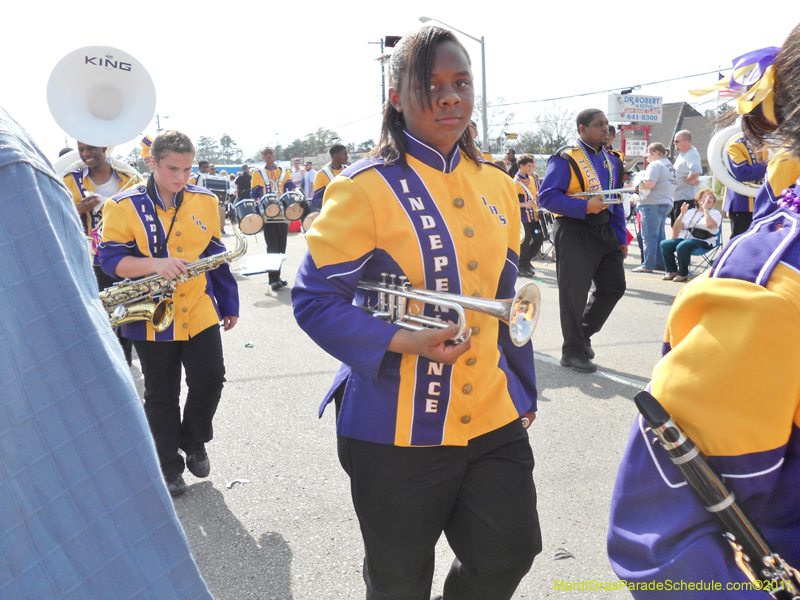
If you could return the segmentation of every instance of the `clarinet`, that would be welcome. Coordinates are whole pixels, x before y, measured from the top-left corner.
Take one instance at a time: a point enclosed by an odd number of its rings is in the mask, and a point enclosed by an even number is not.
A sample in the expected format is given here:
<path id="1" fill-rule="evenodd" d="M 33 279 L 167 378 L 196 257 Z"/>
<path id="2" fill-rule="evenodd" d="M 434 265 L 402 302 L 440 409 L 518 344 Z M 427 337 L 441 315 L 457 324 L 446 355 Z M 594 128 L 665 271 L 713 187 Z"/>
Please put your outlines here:
<path id="1" fill-rule="evenodd" d="M 727 488 L 724 480 L 695 444 L 672 420 L 671 416 L 651 394 L 643 390 L 637 394 L 634 399 L 638 409 L 649 426 L 646 431 L 654 433 L 660 443 L 667 451 L 672 461 L 680 470 L 689 485 L 699 497 L 705 508 L 717 517 L 725 532 L 723 536 L 732 547 L 736 564 L 752 583 L 760 582 L 760 588 L 778 600 L 800 600 L 800 573 L 784 561 L 770 546 L 756 526 L 745 513 L 736 501 L 734 493 Z"/>

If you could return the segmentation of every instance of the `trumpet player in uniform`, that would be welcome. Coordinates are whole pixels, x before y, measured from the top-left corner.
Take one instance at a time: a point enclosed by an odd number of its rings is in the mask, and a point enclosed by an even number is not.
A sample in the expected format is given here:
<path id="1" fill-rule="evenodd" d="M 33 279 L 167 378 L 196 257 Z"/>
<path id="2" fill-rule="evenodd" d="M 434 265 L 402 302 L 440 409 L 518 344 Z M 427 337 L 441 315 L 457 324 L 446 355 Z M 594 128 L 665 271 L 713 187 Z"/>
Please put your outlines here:
<path id="1" fill-rule="evenodd" d="M 275 164 L 275 151 L 270 147 L 266 147 L 260 152 L 265 163 L 265 167 L 256 169 L 252 175 L 250 197 L 257 200 L 270 193 L 279 196 L 287 191 L 295 189 L 295 185 L 290 171 Z M 263 231 L 268 253 L 275 253 L 282 254 L 286 252 L 288 232 L 288 225 L 281 214 L 273 219 L 266 219 L 263 227 Z M 268 273 L 271 289 L 275 291 L 289 284 L 281 278 L 281 269 Z"/>
<path id="2" fill-rule="evenodd" d="M 590 338 L 600 330 L 626 289 L 623 261 L 627 257 L 628 243 L 623 204 L 605 204 L 602 194 L 588 198 L 570 196 L 576 193 L 614 189 L 620 187 L 624 174 L 624 163 L 620 152 L 604 148 L 609 139 L 608 119 L 600 109 L 586 109 L 577 116 L 578 138 L 575 145 L 562 148 L 550 158 L 539 195 L 539 204 L 557 215 L 554 235 L 561 325 L 563 338 L 561 365 L 579 372 L 590 373 L 598 369 L 592 361 L 595 355 Z M 590 299 L 586 302 L 592 283 L 596 285 Z"/>
<path id="3" fill-rule="evenodd" d="M 102 210 L 106 199 L 135 185 L 141 184 L 143 180 L 136 172 L 112 164 L 105 154 L 106 148 L 78 142 L 78 152 L 85 166 L 78 167 L 65 175 L 63 181 L 73 198 L 86 236 L 92 240 L 91 249 L 93 268 L 100 292 L 111 286 L 118 280 L 103 272 L 97 252 L 102 222 Z M 126 360 L 130 366 L 132 362 L 132 347 L 129 340 L 119 337 Z"/>
<path id="4" fill-rule="evenodd" d="M 724 478 L 741 509 L 758 528 L 768 543 L 791 567 L 800 568 L 800 412 L 800 344 L 800 182 L 795 181 L 763 217 L 756 216 L 749 229 L 732 240 L 710 270 L 687 285 L 676 298 L 667 321 L 663 358 L 654 368 L 650 390 Z M 635 598 L 679 598 L 690 600 L 717 597 L 736 600 L 766 598 L 764 591 L 749 586 L 750 578 L 743 571 L 716 518 L 703 506 L 663 449 L 654 447 L 640 417 L 633 426 L 613 494 L 607 547 L 612 566 L 619 577 L 637 588 Z M 800 160 L 800 28 L 796 26 L 778 53 L 755 51 L 736 59 L 741 64 L 754 66 L 750 87 L 737 104 L 748 140 L 758 147 L 767 134 L 780 141 L 792 160 Z M 721 591 L 667 591 L 665 583 L 718 582 Z M 747 557 L 758 572 L 764 556 Z"/>
<path id="5" fill-rule="evenodd" d="M 492 316 L 467 312 L 472 334 L 466 344 L 450 345 L 457 327 L 411 331 L 373 317 L 352 302 L 365 299 L 359 280 L 380 280 L 382 271 L 406 277 L 413 287 L 491 299 L 514 297 L 519 248 L 520 214 L 513 181 L 493 165 L 483 162 L 467 128 L 475 99 L 468 53 L 449 30 L 426 26 L 403 37 L 394 50 L 389 67 L 390 87 L 379 144 L 369 157 L 350 166 L 327 186 L 321 215 L 307 234 L 308 252 L 300 268 L 292 296 L 296 321 L 321 347 L 344 363 L 321 407 L 336 402 L 339 458 L 351 481 L 352 497 L 366 547 L 363 574 L 369 599 L 430 600 L 436 542 L 444 531 L 456 557 L 444 586 L 444 598 L 508 600 L 541 549 L 531 446 L 521 416 L 535 417 L 537 395 L 531 342 L 517 348 L 510 340 L 508 327 Z M 424 305 L 425 315 L 441 315 L 434 302 Z"/>
<path id="6" fill-rule="evenodd" d="M 208 477 L 211 465 L 204 445 L 213 438 L 212 420 L 221 397 L 225 372 L 219 322 L 227 332 L 237 324 L 239 310 L 238 288 L 228 265 L 223 266 L 179 284 L 172 295 L 175 309 L 173 322 L 164 332 L 155 331 L 151 322 L 139 321 L 122 325 L 122 335 L 132 340 L 141 362 L 145 383 L 145 411 L 155 442 L 162 471 L 171 495 L 178 496 L 187 489 L 182 474 L 186 467 L 195 477 Z M 146 186 L 140 186 L 112 197 L 104 209 L 103 241 L 100 250 L 102 268 L 107 274 L 122 278 L 136 279 L 157 274 L 168 280 L 188 275 L 187 265 L 201 258 L 217 255 L 226 250 L 221 241 L 216 196 L 204 188 L 188 184 L 195 152 L 190 139 L 179 131 L 164 131 L 154 141 L 151 150 L 153 172 Z M 181 366 L 185 369 L 188 392 L 182 417 L 179 405 Z"/>

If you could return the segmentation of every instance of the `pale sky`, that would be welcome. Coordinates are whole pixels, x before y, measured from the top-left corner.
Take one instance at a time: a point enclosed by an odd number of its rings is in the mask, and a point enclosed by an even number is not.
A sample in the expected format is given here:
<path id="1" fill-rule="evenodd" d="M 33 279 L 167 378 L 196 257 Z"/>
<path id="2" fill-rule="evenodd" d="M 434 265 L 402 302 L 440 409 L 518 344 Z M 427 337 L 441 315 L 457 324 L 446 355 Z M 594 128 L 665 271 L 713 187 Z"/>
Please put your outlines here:
<path id="1" fill-rule="evenodd" d="M 408 0 L 397 2 L 322 2 L 282 3 L 250 1 L 224 2 L 165 0 L 157 4 L 88 1 L 50 4 L 10 0 L 4 4 L 0 55 L 4 57 L 0 103 L 32 136 L 53 161 L 66 138 L 49 113 L 46 98 L 47 80 L 54 65 L 66 54 L 85 45 L 111 45 L 135 56 L 148 71 L 155 83 L 161 127 L 178 129 L 193 137 L 230 135 L 248 156 L 264 144 L 284 146 L 322 127 L 337 131 L 343 143 L 377 140 L 380 131 L 381 83 L 378 40 L 387 35 L 399 35 L 421 26 L 418 19 L 422 14 L 485 40 L 488 102 L 519 102 L 622 88 L 730 67 L 732 58 L 761 46 L 779 46 L 800 19 L 800 2 L 787 2 L 780 19 L 771 19 L 768 25 L 752 13 L 752 1 L 734 0 L 721 4 L 704 0 L 657 2 L 485 2 L 454 3 Z M 692 101 L 686 90 L 715 82 L 714 74 L 644 87 L 635 93 L 663 97 L 664 102 Z M 517 114 L 509 129 L 518 132 L 533 129 L 537 113 L 548 103 L 530 103 L 504 108 Z M 559 102 L 574 111 L 589 107 L 608 108 L 608 92 Z M 477 95 L 481 92 L 481 44 L 461 38 L 471 56 Z M 140 138 L 117 146 L 115 153 L 125 155 Z M 156 117 L 143 133 L 156 134 Z"/>

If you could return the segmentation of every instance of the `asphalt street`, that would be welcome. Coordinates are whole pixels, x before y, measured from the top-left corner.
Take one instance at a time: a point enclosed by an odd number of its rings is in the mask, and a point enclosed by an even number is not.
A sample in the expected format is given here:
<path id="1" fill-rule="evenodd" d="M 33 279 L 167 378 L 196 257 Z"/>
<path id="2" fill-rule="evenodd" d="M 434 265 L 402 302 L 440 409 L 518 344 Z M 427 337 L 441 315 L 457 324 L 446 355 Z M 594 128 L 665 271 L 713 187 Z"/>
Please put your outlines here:
<path id="1" fill-rule="evenodd" d="M 349 481 L 338 463 L 333 410 L 318 419 L 318 408 L 339 363 L 316 346 L 298 327 L 292 315 L 290 288 L 271 291 L 267 274 L 242 276 L 237 273 L 248 258 L 266 251 L 261 235 L 248 236 L 249 253 L 234 266 L 241 296 L 241 318 L 233 331 L 223 333 L 227 380 L 215 422 L 214 440 L 207 446 L 212 466 L 210 477 L 202 481 L 185 472 L 188 491 L 174 503 L 203 577 L 217 600 L 249 598 L 284 600 L 364 599 L 361 571 L 362 543 L 349 495 Z M 641 261 L 635 244 L 625 264 L 628 289 L 601 332 L 592 339 L 599 371 L 594 374 L 580 374 L 559 365 L 561 338 L 554 262 L 535 261 L 536 281 L 542 293 L 542 315 L 534 340 L 539 398 L 539 415 L 528 432 L 536 461 L 535 475 L 544 548 L 513 598 L 528 599 L 571 597 L 576 593 L 557 589 L 556 582 L 617 582 L 606 555 L 605 546 L 610 500 L 618 464 L 636 413 L 632 398 L 646 383 L 659 356 L 667 313 L 682 284 L 661 280 L 661 276 L 629 272 Z M 283 274 L 291 285 L 306 247 L 304 235 L 290 235 Z M 443 538 L 438 545 L 434 592 L 440 591 L 453 556 Z M 627 591 L 591 591 L 584 598 L 627 598 Z M 226 236 L 225 242 L 232 247 L 236 238 Z"/>

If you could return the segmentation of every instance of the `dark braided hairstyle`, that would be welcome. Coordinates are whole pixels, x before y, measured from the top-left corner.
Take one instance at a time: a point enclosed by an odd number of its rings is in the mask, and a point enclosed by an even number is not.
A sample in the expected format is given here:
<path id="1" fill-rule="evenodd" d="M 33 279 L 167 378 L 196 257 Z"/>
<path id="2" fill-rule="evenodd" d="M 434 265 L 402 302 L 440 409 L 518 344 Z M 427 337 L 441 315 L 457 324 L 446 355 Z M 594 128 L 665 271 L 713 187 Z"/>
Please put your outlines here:
<path id="1" fill-rule="evenodd" d="M 436 49 L 442 42 L 453 42 L 463 50 L 469 63 L 469 56 L 466 50 L 451 31 L 436 26 L 427 26 L 403 36 L 394 49 L 388 66 L 389 86 L 400 92 L 402 76 L 407 76 L 406 83 L 414 89 L 419 102 L 433 108 L 429 83 L 431 79 Z M 383 158 L 388 163 L 397 162 L 402 165 L 406 164 L 405 156 L 408 146 L 407 140 L 404 132 L 405 124 L 403 113 L 397 112 L 388 99 L 385 105 L 380 138 L 378 144 L 367 156 Z M 469 127 L 467 125 L 458 141 L 458 146 L 466 156 L 480 166 L 480 158 Z M 468 119 L 470 115 L 463 115 Z"/>
<path id="2" fill-rule="evenodd" d="M 775 64 L 774 101 L 775 123 L 764 116 L 761 104 L 743 118 L 743 129 L 748 140 L 757 147 L 763 145 L 766 138 L 773 134 L 780 140 L 781 144 L 800 160 L 800 24 L 789 35 L 778 53 Z"/>

